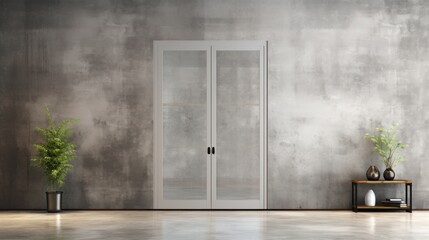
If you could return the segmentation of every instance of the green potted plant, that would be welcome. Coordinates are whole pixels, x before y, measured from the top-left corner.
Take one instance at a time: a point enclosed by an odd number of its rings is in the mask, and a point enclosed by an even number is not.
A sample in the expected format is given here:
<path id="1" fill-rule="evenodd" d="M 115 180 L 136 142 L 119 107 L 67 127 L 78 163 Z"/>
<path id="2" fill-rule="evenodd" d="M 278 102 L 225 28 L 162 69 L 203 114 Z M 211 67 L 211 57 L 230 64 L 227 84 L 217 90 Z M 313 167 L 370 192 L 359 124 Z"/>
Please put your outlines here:
<path id="1" fill-rule="evenodd" d="M 72 133 L 71 124 L 78 119 L 65 119 L 56 123 L 52 120 L 50 112 L 47 106 L 45 108 L 47 123 L 47 128 L 37 128 L 36 131 L 41 135 L 43 142 L 41 143 L 33 144 L 37 154 L 31 159 L 33 164 L 41 168 L 46 176 L 47 186 L 46 198 L 47 204 L 47 212 L 60 212 L 62 204 L 62 191 L 59 191 L 59 188 L 64 185 L 65 178 L 72 166 L 69 162 L 75 158 L 75 150 L 76 146 L 74 142 L 69 139 Z"/>
<path id="2" fill-rule="evenodd" d="M 404 156 L 400 155 L 402 150 L 408 146 L 400 141 L 397 135 L 398 133 L 396 124 L 392 124 L 389 128 L 375 128 L 376 133 L 375 135 L 365 134 L 365 138 L 372 142 L 374 146 L 374 150 L 380 155 L 382 161 L 386 168 L 383 174 L 385 180 L 393 180 L 395 176 L 395 172 L 393 171 L 393 167 L 397 164 L 405 160 Z"/>

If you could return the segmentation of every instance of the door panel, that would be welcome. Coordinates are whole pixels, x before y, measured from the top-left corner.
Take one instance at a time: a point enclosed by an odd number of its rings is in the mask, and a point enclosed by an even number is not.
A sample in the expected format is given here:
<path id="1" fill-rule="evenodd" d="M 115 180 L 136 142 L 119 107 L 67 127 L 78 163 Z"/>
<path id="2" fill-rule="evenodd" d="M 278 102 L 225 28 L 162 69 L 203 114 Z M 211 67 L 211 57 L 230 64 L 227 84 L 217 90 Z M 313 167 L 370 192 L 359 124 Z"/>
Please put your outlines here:
<path id="1" fill-rule="evenodd" d="M 163 89 L 161 98 L 162 104 L 162 167 L 161 208 L 206 208 L 210 206 L 208 186 L 210 185 L 210 161 L 206 150 L 210 143 L 209 135 L 210 131 L 209 120 L 210 95 L 208 90 L 209 82 L 209 54 L 208 49 L 200 50 L 193 49 L 183 50 L 165 49 L 160 53 L 162 60 L 161 77 Z M 192 202 L 191 206 L 185 202 Z"/>
<path id="2" fill-rule="evenodd" d="M 215 99 L 215 141 L 217 151 L 215 155 L 215 174 L 213 180 L 215 186 L 213 190 L 213 207 L 218 208 L 236 208 L 236 205 L 248 208 L 260 208 L 261 198 L 261 129 L 261 106 L 260 102 L 261 84 L 261 50 L 238 50 L 224 49 L 220 47 L 215 49 L 214 65 L 215 77 L 214 85 L 216 90 Z"/>

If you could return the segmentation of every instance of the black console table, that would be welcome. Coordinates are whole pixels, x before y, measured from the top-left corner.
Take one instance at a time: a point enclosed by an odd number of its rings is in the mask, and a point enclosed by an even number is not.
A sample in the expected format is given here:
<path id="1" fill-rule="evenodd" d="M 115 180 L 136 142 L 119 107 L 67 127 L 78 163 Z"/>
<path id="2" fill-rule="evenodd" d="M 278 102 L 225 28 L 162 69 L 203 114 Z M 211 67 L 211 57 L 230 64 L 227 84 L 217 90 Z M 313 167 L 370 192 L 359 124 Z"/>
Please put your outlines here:
<path id="1" fill-rule="evenodd" d="M 379 180 L 375 181 L 363 180 L 352 180 L 352 210 L 355 212 L 361 211 L 378 210 L 404 210 L 411 213 L 412 211 L 412 181 L 408 180 L 399 180 L 385 181 Z M 370 206 L 360 205 L 357 204 L 357 200 L 358 184 L 380 184 L 384 185 L 395 184 L 405 184 L 405 202 L 407 205 L 407 207 L 383 206 L 383 205 Z"/>

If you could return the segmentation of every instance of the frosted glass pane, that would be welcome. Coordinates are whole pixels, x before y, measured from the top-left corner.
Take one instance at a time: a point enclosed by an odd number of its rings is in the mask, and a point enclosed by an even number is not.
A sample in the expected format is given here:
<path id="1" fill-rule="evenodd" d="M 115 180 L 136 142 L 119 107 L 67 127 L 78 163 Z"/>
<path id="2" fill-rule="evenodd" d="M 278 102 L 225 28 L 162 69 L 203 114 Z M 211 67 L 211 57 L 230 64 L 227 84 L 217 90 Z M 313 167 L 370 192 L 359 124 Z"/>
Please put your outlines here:
<path id="1" fill-rule="evenodd" d="M 216 65 L 216 84 L 217 88 L 216 93 L 216 132 L 217 136 L 216 167 L 216 194 L 218 200 L 258 200 L 260 196 L 260 110 L 259 102 L 260 96 L 260 60 L 259 51 L 217 51 L 216 56 L 217 60 Z"/>
<path id="2" fill-rule="evenodd" d="M 205 51 L 165 51 L 163 57 L 163 90 L 162 94 L 163 108 L 163 189 L 164 200 L 203 200 L 207 199 L 207 155 L 206 151 L 207 145 L 207 56 Z"/>

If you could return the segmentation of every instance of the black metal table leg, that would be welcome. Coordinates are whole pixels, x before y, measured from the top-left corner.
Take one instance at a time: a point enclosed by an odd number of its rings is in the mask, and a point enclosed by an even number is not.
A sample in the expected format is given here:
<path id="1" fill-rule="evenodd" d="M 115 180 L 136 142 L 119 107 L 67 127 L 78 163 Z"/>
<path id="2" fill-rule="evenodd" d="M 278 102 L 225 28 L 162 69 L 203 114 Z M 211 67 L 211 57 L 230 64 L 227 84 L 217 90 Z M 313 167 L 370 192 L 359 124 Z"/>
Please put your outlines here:
<path id="1" fill-rule="evenodd" d="M 408 197 L 408 184 L 405 184 L 405 202 L 407 205 L 408 206 L 409 206 Z"/>
<path id="2" fill-rule="evenodd" d="M 355 211 L 354 206 L 355 206 L 354 199 L 354 184 L 352 181 L 352 211 Z"/>
<path id="3" fill-rule="evenodd" d="M 352 202 L 353 206 L 352 207 L 354 212 L 357 212 L 358 211 L 357 206 L 357 185 L 356 183 L 352 183 Z"/>
<path id="4" fill-rule="evenodd" d="M 409 184 L 410 192 L 409 190 L 410 198 L 409 212 L 412 213 L 412 183 Z"/>

